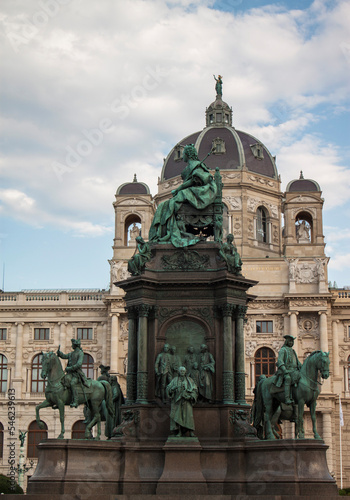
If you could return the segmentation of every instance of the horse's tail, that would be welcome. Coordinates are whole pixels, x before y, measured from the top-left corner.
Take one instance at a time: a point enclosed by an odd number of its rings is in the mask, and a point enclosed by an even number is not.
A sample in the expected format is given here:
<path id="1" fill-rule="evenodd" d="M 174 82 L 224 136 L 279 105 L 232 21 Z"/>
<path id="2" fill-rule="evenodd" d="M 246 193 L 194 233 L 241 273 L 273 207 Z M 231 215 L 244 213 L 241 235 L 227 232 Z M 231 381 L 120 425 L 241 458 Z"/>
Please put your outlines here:
<path id="1" fill-rule="evenodd" d="M 107 381 L 103 380 L 101 381 L 100 381 L 104 387 L 105 391 L 105 402 L 107 410 L 109 415 L 114 418 L 115 410 L 114 412 L 113 398 L 111 385 Z"/>
<path id="2" fill-rule="evenodd" d="M 266 375 L 261 375 L 259 378 L 257 383 L 254 389 L 254 393 L 255 395 L 253 404 L 252 421 L 253 425 L 257 430 L 261 426 L 264 418 L 264 406 L 262 394 L 262 384 L 266 379 Z"/>

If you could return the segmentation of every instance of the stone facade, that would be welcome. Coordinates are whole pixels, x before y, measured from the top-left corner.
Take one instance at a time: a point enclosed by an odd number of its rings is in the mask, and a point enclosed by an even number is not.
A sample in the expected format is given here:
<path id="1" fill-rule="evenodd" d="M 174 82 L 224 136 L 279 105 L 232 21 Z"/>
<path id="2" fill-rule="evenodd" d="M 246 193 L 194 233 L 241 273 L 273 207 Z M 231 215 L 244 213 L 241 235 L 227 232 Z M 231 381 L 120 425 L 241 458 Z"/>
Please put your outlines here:
<path id="1" fill-rule="evenodd" d="M 350 291 L 329 289 L 327 279 L 328 258 L 325 253 L 322 217 L 323 201 L 318 183 L 301 178 L 288 184 L 286 192 L 282 193 L 274 159 L 262 144 L 235 130 L 232 126 L 232 113 L 225 103 L 216 101 L 214 107 L 230 115 L 227 124 L 208 121 L 205 130 L 190 137 L 199 151 L 211 133 L 213 142 L 221 145 L 221 155 L 213 154 L 206 162 L 209 168 L 219 162 L 223 182 L 224 236 L 232 232 L 243 263 L 243 277 L 258 282 L 249 292 L 257 298 L 250 302 L 244 327 L 245 377 L 246 401 L 252 403 L 256 376 L 261 372 L 269 374 L 287 333 L 296 337 L 295 347 L 301 363 L 310 352 L 319 349 L 330 352 L 331 377 L 323 383 L 317 407 L 318 430 L 329 448 L 327 455 L 329 469 L 340 483 L 340 431 L 342 435 L 343 484 L 350 487 L 350 400 L 349 377 L 350 343 Z M 83 331 L 82 348 L 92 358 L 94 378 L 99 376 L 99 364 L 110 365 L 112 374 L 117 374 L 124 393 L 126 389 L 129 323 L 124 301 L 124 293 L 117 283 L 128 278 L 127 263 L 135 251 L 135 240 L 132 233 L 138 228 L 146 240 L 156 205 L 171 195 L 171 190 L 181 183 L 179 157 L 182 149 L 176 146 L 169 154 L 164 164 L 157 195 L 153 198 L 146 185 L 135 181 L 118 189 L 114 203 L 115 217 L 115 234 L 110 269 L 110 290 L 34 290 L 0 293 L 0 353 L 7 366 L 7 385 L 3 381 L 0 396 L 0 421 L 4 428 L 3 456 L 0 460 L 0 472 L 7 474 L 9 470 L 9 440 L 16 440 L 16 457 L 19 451 L 18 433 L 26 430 L 35 419 L 35 406 L 44 399 L 44 392 L 33 392 L 33 387 L 40 390 L 40 385 L 33 385 L 33 360 L 42 351 L 61 349 L 64 353 L 70 351 L 70 340 Z M 58 411 L 43 409 L 40 417 L 47 425 L 49 438 L 56 438 L 60 429 Z M 15 389 L 15 434 L 11 437 L 8 430 L 8 387 Z M 84 417 L 81 409 L 66 408 L 66 438 L 70 438 L 73 424 Z M 306 409 L 306 438 L 312 438 L 311 422 Z M 292 438 L 291 424 L 283 423 L 283 437 Z M 339 411 L 339 395 L 341 399 L 345 425 L 340 428 Z M 172 311 L 158 311 L 158 321 L 164 321 Z M 263 148 L 263 157 L 258 151 Z"/>

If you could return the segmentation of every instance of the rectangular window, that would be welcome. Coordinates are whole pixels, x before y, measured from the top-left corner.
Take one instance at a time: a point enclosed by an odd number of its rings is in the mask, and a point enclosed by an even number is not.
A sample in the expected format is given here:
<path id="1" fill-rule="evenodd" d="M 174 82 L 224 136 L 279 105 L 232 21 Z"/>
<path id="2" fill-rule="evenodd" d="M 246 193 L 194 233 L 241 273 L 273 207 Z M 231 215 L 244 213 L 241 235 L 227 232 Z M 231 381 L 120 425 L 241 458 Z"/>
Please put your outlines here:
<path id="1" fill-rule="evenodd" d="M 77 328 L 77 339 L 86 340 L 92 340 L 93 338 L 93 328 Z"/>
<path id="2" fill-rule="evenodd" d="M 7 340 L 7 328 L 0 328 L 0 340 Z"/>
<path id="3" fill-rule="evenodd" d="M 50 338 L 50 329 L 48 328 L 34 328 L 34 340 L 49 340 Z"/>
<path id="4" fill-rule="evenodd" d="M 256 332 L 259 333 L 273 333 L 273 321 L 256 321 Z"/>
<path id="5" fill-rule="evenodd" d="M 350 325 L 348 325 L 347 329 L 348 327 L 348 338 L 350 338 Z"/>

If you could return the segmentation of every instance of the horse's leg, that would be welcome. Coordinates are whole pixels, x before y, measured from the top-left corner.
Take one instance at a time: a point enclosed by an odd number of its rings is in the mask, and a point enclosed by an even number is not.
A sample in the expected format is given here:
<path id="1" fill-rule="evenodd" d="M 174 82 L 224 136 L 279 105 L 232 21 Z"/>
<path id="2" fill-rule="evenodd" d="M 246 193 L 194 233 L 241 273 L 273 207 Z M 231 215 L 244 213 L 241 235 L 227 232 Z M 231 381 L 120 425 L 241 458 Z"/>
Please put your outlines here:
<path id="1" fill-rule="evenodd" d="M 48 407 L 52 406 L 51 405 L 51 403 L 47 400 L 43 401 L 43 402 L 36 406 L 36 420 L 37 424 L 40 429 L 44 429 L 45 425 L 41 422 L 39 414 L 40 409 Z"/>
<path id="2" fill-rule="evenodd" d="M 276 429 L 277 424 L 280 416 L 281 414 L 281 406 L 279 405 L 276 410 L 273 414 L 271 418 L 271 425 L 274 435 L 277 439 L 279 439 L 279 435 Z"/>
<path id="3" fill-rule="evenodd" d="M 304 412 L 304 407 L 305 403 L 303 399 L 301 397 L 298 401 L 298 411 L 297 426 L 297 430 L 296 437 L 301 439 L 304 438 L 304 426 L 303 422 Z"/>
<path id="4" fill-rule="evenodd" d="M 312 423 L 313 432 L 315 440 L 316 439 L 322 439 L 320 435 L 317 433 L 316 424 L 316 400 L 315 401 L 314 399 L 310 405 L 310 412 Z"/>
<path id="5" fill-rule="evenodd" d="M 61 427 L 61 432 L 58 437 L 58 439 L 63 439 L 64 437 L 65 429 L 64 425 L 65 415 L 65 408 L 64 403 L 62 400 L 58 400 L 57 403 L 57 404 L 59 411 Z"/>
<path id="6" fill-rule="evenodd" d="M 87 425 L 85 431 L 85 438 L 87 439 L 91 439 L 91 430 L 94 425 L 99 424 L 100 424 L 101 421 L 100 408 L 101 401 L 90 400 L 91 408 L 92 419 L 91 420 Z M 100 432 L 97 437 L 98 440 L 100 436 Z"/>
<path id="7" fill-rule="evenodd" d="M 273 432 L 271 424 L 272 406 L 272 398 L 268 401 L 265 400 L 265 410 L 264 414 L 265 420 L 265 431 L 266 439 L 270 440 L 271 439 L 275 439 L 275 436 Z"/>

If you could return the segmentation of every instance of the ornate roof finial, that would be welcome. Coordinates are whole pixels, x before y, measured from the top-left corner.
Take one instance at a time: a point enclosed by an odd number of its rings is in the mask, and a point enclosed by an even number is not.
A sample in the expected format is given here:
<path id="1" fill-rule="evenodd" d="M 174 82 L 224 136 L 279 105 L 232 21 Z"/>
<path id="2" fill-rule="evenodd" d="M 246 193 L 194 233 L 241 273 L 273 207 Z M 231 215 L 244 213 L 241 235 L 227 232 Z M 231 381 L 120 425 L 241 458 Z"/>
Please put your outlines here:
<path id="1" fill-rule="evenodd" d="M 134 175 L 133 182 L 138 182 L 137 179 L 136 172 Z"/>
<path id="2" fill-rule="evenodd" d="M 300 172 L 300 176 L 299 179 L 304 179 L 303 173 L 302 169 Z"/>
<path id="3" fill-rule="evenodd" d="M 215 76 L 216 75 L 213 75 L 216 82 L 215 88 L 217 95 L 217 99 L 218 97 L 222 98 L 222 83 L 223 85 L 222 78 L 224 78 L 220 75 L 219 74 L 217 79 Z"/>

